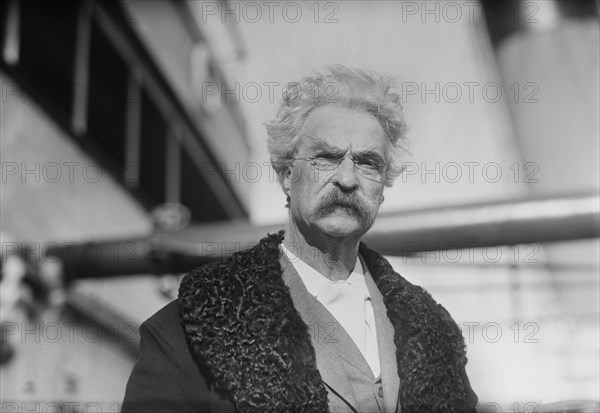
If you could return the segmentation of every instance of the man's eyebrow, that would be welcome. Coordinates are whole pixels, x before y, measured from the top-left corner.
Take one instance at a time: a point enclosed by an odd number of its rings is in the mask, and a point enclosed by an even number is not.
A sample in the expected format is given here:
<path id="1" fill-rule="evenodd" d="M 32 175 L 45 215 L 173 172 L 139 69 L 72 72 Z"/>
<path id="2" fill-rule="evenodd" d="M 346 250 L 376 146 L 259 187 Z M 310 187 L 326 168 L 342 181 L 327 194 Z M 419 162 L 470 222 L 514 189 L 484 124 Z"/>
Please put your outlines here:
<path id="1" fill-rule="evenodd" d="M 385 162 L 385 155 L 374 149 L 366 149 L 368 150 L 361 151 L 354 153 L 358 156 L 370 158 L 374 158 L 382 161 Z"/>
<path id="2" fill-rule="evenodd" d="M 333 146 L 328 143 L 323 139 L 317 136 L 313 135 L 302 135 L 303 138 L 311 141 L 309 147 L 314 151 L 321 151 L 329 153 L 335 155 L 343 155 L 348 151 L 342 149 L 338 147 Z M 358 156 L 370 158 L 386 163 L 387 161 L 385 154 L 380 153 L 376 147 L 374 147 L 353 153 Z"/>

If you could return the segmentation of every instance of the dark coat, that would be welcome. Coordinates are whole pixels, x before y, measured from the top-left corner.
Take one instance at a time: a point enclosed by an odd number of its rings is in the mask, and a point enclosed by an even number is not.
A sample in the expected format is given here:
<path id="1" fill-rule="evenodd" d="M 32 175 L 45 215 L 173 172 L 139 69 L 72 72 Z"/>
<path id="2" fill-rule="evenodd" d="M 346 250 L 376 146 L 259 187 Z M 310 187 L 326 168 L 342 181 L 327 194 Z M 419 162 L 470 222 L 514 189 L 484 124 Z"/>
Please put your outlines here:
<path id="1" fill-rule="evenodd" d="M 173 302 L 142 324 L 140 356 L 128 383 L 122 412 L 235 412 L 328 412 L 326 390 L 316 365 L 315 355 L 308 329 L 295 309 L 289 291 L 283 281 L 278 246 L 283 238 L 283 231 L 263 239 L 253 248 L 235 254 L 231 257 L 196 269 L 186 276 L 181 283 L 178 302 Z M 359 250 L 384 300 L 393 327 L 400 381 L 400 412 L 473 412 L 478 399 L 471 388 L 465 371 L 466 359 L 464 341 L 460 330 L 446 310 L 421 288 L 413 285 L 398 275 L 381 255 L 361 244 Z"/>

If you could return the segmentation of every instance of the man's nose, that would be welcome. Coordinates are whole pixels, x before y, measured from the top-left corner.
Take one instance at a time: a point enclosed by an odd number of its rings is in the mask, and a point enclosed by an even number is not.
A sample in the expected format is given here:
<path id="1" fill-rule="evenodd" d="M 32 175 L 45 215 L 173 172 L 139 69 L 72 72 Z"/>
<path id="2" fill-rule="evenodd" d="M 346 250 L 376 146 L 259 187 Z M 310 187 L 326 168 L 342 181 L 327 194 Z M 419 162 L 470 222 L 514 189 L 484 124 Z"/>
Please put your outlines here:
<path id="1" fill-rule="evenodd" d="M 350 191 L 356 189 L 358 186 L 358 178 L 356 169 L 354 163 L 352 159 L 346 157 L 342 161 L 336 171 L 333 177 L 333 184 L 337 186 L 344 191 Z"/>

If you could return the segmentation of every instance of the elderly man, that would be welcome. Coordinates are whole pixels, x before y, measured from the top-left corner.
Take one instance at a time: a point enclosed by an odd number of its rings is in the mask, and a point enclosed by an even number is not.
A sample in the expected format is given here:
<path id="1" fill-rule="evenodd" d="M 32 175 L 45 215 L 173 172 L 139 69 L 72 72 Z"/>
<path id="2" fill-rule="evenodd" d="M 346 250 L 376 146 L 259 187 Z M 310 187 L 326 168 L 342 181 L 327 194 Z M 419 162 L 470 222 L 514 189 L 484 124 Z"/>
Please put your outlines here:
<path id="1" fill-rule="evenodd" d="M 465 370 L 465 347 L 461 332 L 444 308 L 437 304 L 426 291 L 402 279 L 382 256 L 359 241 L 370 228 L 384 199 L 383 191 L 400 172 L 399 159 L 405 128 L 399 96 L 391 79 L 335 65 L 300 81 L 284 100 L 277 119 L 267 124 L 272 161 L 288 201 L 289 217 L 287 231 L 265 237 L 255 247 L 190 272 L 181 283 L 178 300 L 166 306 L 141 326 L 141 354 L 128 383 L 123 411 L 208 412 L 473 412 L 477 399 L 470 386 Z"/>

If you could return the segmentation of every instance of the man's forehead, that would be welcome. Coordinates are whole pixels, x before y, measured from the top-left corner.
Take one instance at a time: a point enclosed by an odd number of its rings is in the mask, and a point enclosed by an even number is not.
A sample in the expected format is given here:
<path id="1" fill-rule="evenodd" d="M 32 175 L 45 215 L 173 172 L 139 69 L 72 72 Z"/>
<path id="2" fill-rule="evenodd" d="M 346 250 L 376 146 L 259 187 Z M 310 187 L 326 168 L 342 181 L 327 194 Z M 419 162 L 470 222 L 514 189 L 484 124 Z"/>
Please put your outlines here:
<path id="1" fill-rule="evenodd" d="M 349 149 L 354 150 L 385 149 L 387 145 L 387 138 L 378 120 L 366 111 L 343 107 L 333 106 L 325 106 L 316 109 L 309 115 L 301 129 L 298 143 L 302 146 L 314 148 L 327 148 L 345 151 Z"/>
<path id="2" fill-rule="evenodd" d="M 364 147 L 373 146 L 384 146 L 387 139 L 383 130 L 378 120 L 371 114 L 361 109 L 357 109 L 333 105 L 325 105 L 313 110 L 307 117 L 300 130 L 300 138 L 306 136 L 316 138 L 308 141 L 311 145 L 315 145 L 325 143 L 345 149 L 347 149 L 350 142 L 354 146 L 360 146 Z"/>

